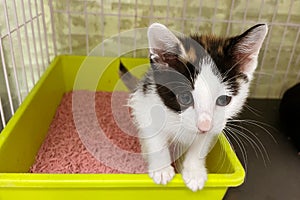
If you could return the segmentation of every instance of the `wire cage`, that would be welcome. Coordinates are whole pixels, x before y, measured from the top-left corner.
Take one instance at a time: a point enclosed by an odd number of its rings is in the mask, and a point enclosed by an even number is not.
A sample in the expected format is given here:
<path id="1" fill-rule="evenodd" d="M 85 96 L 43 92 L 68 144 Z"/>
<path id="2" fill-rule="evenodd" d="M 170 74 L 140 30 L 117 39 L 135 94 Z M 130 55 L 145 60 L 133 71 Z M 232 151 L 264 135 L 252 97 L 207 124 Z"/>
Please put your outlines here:
<path id="1" fill-rule="evenodd" d="M 222 1 L 216 0 L 212 1 L 204 0 L 152 0 L 148 1 L 128 0 L 124 1 L 116 0 L 99 0 L 95 1 L 87 0 L 65 0 L 61 1 L 49 0 L 2 0 L 0 6 L 3 11 L 0 16 L 0 55 L 1 59 L 0 66 L 0 130 L 4 127 L 29 92 L 37 82 L 51 61 L 55 56 L 63 54 L 82 55 L 88 55 L 91 50 L 105 39 L 127 30 L 146 27 L 153 22 L 159 22 L 165 24 L 171 29 L 187 34 L 196 32 L 203 33 L 212 33 L 225 36 L 238 34 L 256 23 L 267 23 L 269 27 L 269 32 L 260 54 L 259 63 L 251 89 L 250 97 L 259 98 L 280 98 L 284 90 L 300 80 L 300 44 L 299 40 L 300 28 L 300 1 L 290 0 L 268 0 L 242 1 L 230 0 Z M 148 56 L 141 52 L 135 52 L 130 56 L 143 57 Z M 138 35 L 132 35 L 133 47 L 138 41 Z M 103 48 L 103 56 L 107 49 Z"/>

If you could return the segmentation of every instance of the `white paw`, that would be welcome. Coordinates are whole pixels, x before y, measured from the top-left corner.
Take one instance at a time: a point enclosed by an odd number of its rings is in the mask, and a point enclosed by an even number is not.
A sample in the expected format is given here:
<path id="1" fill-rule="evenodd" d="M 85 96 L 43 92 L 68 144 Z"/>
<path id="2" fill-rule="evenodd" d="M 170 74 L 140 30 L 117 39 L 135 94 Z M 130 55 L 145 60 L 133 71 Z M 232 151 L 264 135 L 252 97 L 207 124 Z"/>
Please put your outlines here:
<path id="1" fill-rule="evenodd" d="M 165 185 L 171 180 L 172 180 L 175 174 L 174 168 L 172 166 L 168 166 L 168 167 L 158 170 L 157 170 L 150 172 L 149 171 L 149 175 L 153 180 L 156 184 L 161 184 Z"/>
<path id="2" fill-rule="evenodd" d="M 188 170 L 183 169 L 182 174 L 183 179 L 185 183 L 188 188 L 195 192 L 202 189 L 204 186 L 207 179 L 207 174 L 206 169 Z"/>

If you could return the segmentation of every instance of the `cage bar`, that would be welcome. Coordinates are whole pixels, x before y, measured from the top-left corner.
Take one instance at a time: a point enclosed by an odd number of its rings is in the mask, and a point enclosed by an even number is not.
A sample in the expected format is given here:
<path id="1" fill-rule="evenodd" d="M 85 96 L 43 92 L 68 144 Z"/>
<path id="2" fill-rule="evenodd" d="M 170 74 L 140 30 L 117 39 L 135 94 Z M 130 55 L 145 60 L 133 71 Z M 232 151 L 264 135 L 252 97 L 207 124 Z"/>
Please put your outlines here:
<path id="1" fill-rule="evenodd" d="M 32 19 L 33 21 L 34 20 L 38 17 L 36 16 L 33 17 L 33 18 L 29 20 L 25 20 L 27 21 L 23 24 L 20 24 L 15 27 L 11 27 L 10 31 L 9 32 L 11 34 L 19 30 L 25 26 L 25 25 L 30 23 Z M 8 37 L 8 31 L 7 33 L 6 33 L 1 36 L 3 39 Z"/>
<path id="2" fill-rule="evenodd" d="M 229 14 L 229 18 L 227 23 L 226 36 L 228 36 L 230 31 L 232 18 L 233 8 L 234 8 L 235 0 L 232 0 Z"/>
<path id="3" fill-rule="evenodd" d="M 12 65 L 14 76 L 14 81 L 16 86 L 18 99 L 18 104 L 21 104 L 22 100 L 21 92 L 20 87 L 20 81 L 17 72 L 15 60 L 15 53 L 14 49 L 13 44 L 11 33 L 10 24 L 8 16 L 8 11 L 7 4 L 6 0 L 3 0 L 4 9 L 5 19 L 6 26 L 8 31 L 9 47 L 10 52 L 11 56 Z M 4 55 L 3 54 L 2 59 L 5 59 Z"/>
<path id="4" fill-rule="evenodd" d="M 34 75 L 32 59 L 30 53 L 30 48 L 28 34 L 27 24 L 28 22 L 26 20 L 25 12 L 24 1 L 19 1 L 21 2 L 22 14 L 23 21 L 24 27 L 25 32 L 24 32 L 28 55 L 27 56 L 29 62 L 29 66 L 28 68 L 30 69 L 32 84 L 33 86 L 35 83 L 35 79 Z"/>
<path id="5" fill-rule="evenodd" d="M 201 18 L 202 14 L 202 2 L 204 1 L 200 0 L 199 3 L 199 8 L 197 20 L 196 25 L 196 30 L 197 32 L 200 28 L 200 24 L 202 20 Z"/>
<path id="6" fill-rule="evenodd" d="M 167 5 L 166 12 L 166 16 L 165 23 L 168 24 L 169 22 L 170 8 L 170 0 L 167 0 Z"/>
<path id="7" fill-rule="evenodd" d="M 24 63 L 23 46 L 22 44 L 20 32 L 20 29 L 17 29 L 17 39 L 18 47 L 20 48 L 19 50 L 20 54 L 21 68 L 22 66 L 23 78 L 25 83 L 26 95 L 29 91 L 29 89 L 27 79 L 26 71 Z M 18 20 L 16 4 L 15 0 L 13 0 L 14 17 L 16 22 L 17 26 L 19 25 L 19 20 Z M 21 94 L 21 91 L 20 92 Z"/>
<path id="8" fill-rule="evenodd" d="M 274 66 L 273 71 L 276 72 L 278 67 L 278 63 L 280 58 L 281 51 L 284 43 L 287 31 L 287 26 L 285 26 L 281 39 L 278 51 L 276 57 L 275 63 Z M 272 84 L 274 80 L 274 77 L 276 73 L 273 73 L 270 80 L 268 87 L 268 88 L 267 92 L 268 91 L 267 95 L 269 98 L 270 94 L 271 89 L 272 91 L 272 85 L 274 84 Z M 293 7 L 294 0 L 291 0 L 291 2 L 289 8 L 288 14 L 286 22 L 288 24 L 290 20 L 292 5 Z"/>
<path id="9" fill-rule="evenodd" d="M 71 26 L 71 21 L 70 6 L 70 0 L 68 0 L 67 3 L 67 7 L 68 23 L 68 36 L 69 50 L 69 54 L 72 54 L 72 41 Z"/>
<path id="10" fill-rule="evenodd" d="M 246 0 L 246 3 L 244 11 L 243 20 L 243 21 L 241 29 L 242 33 L 245 29 L 245 24 L 247 20 L 245 19 L 247 19 L 247 15 L 248 9 L 249 0 Z"/>
<path id="11" fill-rule="evenodd" d="M 268 34 L 264 42 L 264 50 L 262 55 L 262 59 L 260 63 L 260 67 L 259 70 L 257 70 L 256 74 L 258 75 L 257 79 L 254 85 L 255 86 L 254 88 L 253 95 L 256 95 L 256 93 L 258 89 L 257 87 L 258 87 L 263 75 L 262 76 L 263 72 L 264 64 L 266 59 L 267 53 L 268 48 L 270 40 L 272 33 L 273 27 L 269 22 L 269 27 Z M 278 0 L 276 2 L 275 12 L 274 10 L 271 21 L 271 24 L 274 23 L 276 15 L 277 15 L 278 8 L 279 4 L 278 5 Z"/>
<path id="12" fill-rule="evenodd" d="M 10 85 L 7 71 L 6 66 L 3 47 L 2 40 L 2 38 L 0 38 L 0 50 L 2 66 L 4 75 L 5 82 L 7 95 L 9 100 L 9 104 L 11 112 L 12 116 L 13 115 L 15 111 L 12 99 L 11 89 Z"/>
<path id="13" fill-rule="evenodd" d="M 137 8 L 138 3 L 137 2 L 139 1 L 135 0 L 135 4 L 134 11 L 135 14 L 133 15 L 135 15 L 134 20 L 134 29 L 133 48 L 134 52 L 133 50 L 133 57 L 136 57 L 136 52 L 137 48 L 136 50 L 137 44 L 137 36 L 136 32 L 137 22 L 137 17 L 138 13 Z"/>
<path id="14" fill-rule="evenodd" d="M 150 24 L 153 23 L 154 16 L 153 15 L 153 0 L 150 0 L 150 9 L 149 22 Z"/>
<path id="15" fill-rule="evenodd" d="M 185 31 L 185 26 L 186 12 L 186 6 L 187 2 L 183 1 L 183 3 L 182 8 L 183 6 L 182 11 L 182 15 L 183 19 L 181 25 L 181 30 L 182 28 L 181 32 L 184 33 Z"/>
<path id="16" fill-rule="evenodd" d="M 290 73 L 291 64 L 295 54 L 296 45 L 293 45 L 293 46 L 289 60 L 286 71 L 285 72 L 284 76 L 282 80 L 282 86 L 285 86 L 285 83 L 289 73 Z M 298 30 L 295 40 L 294 44 L 298 44 L 299 37 L 300 33 L 300 28 L 298 28 Z M 298 82 L 299 82 L 300 72 L 300 68 L 296 79 L 297 81 Z"/>
<path id="17" fill-rule="evenodd" d="M 45 61 L 44 57 L 44 53 L 42 45 L 42 39 L 41 35 L 40 22 L 39 17 L 37 17 L 36 20 L 37 25 L 37 29 L 39 44 L 40 52 L 42 67 L 43 71 L 45 71 L 45 65 L 44 61 Z M 40 16 L 39 15 L 38 10 L 37 0 L 35 0 L 34 5 L 35 3 L 36 16 Z"/>
<path id="18" fill-rule="evenodd" d="M 144 28 L 148 23 L 160 22 L 185 33 L 189 32 L 186 22 L 191 23 L 191 29 L 201 32 L 200 28 L 206 27 L 206 23 L 211 25 L 211 32 L 217 32 L 221 26 L 222 34 L 226 36 L 230 36 L 233 28 L 244 28 L 263 21 L 269 25 L 269 31 L 260 55 L 259 67 L 256 71 L 256 78 L 253 82 L 252 97 L 263 97 L 267 98 L 280 97 L 278 91 L 272 83 L 280 72 L 283 78 L 276 86 L 283 89 L 300 80 L 300 72 L 297 67 L 300 57 L 298 56 L 299 48 L 300 23 L 297 22 L 298 15 L 295 11 L 295 6 L 300 6 L 293 0 L 283 2 L 278 0 L 271 4 L 264 0 L 256 2 L 261 7 L 253 6 L 250 0 L 242 3 L 233 0 L 227 5 L 218 0 L 211 1 L 193 0 L 193 5 L 197 4 L 197 8 L 192 9 L 187 0 L 177 2 L 176 6 L 171 0 L 160 2 L 156 5 L 156 1 L 142 2 L 137 0 L 123 1 L 119 0 L 109 1 L 99 0 L 100 9 L 92 9 L 93 2 L 88 0 L 81 1 L 81 5 L 78 1 L 66 0 L 62 2 L 50 0 L 18 1 L 2 0 L 4 8 L 2 23 L 7 30 L 2 30 L 1 41 L 1 55 L 7 94 L 9 102 L 5 102 L 6 98 L 1 98 L 4 105 L 4 112 L 8 110 L 5 106 L 9 105 L 12 114 L 17 107 L 15 97 L 21 104 L 25 90 L 27 93 L 37 81 L 52 58 L 60 54 L 77 54 L 74 45 L 77 41 L 74 30 L 75 20 L 72 16 L 76 15 L 82 20 L 80 37 L 84 39 L 79 42 L 84 54 L 88 55 L 94 38 L 91 31 L 93 27 L 90 16 L 99 16 L 96 26 L 100 26 L 101 42 L 107 37 L 108 27 L 106 23 L 107 17 L 114 18 L 115 28 L 118 34 L 125 28 L 121 24 L 123 18 L 131 19 L 132 25 L 136 28 Z M 135 50 L 138 45 L 139 39 L 138 32 L 134 31 L 131 44 Z M 65 28 L 63 32 L 66 37 L 66 43 L 61 43 L 62 39 L 60 33 L 60 23 L 64 23 Z M 120 47 L 116 53 L 120 55 L 123 42 L 119 36 L 116 42 Z M 287 40 L 291 46 L 291 51 L 289 55 L 284 54 Z M 276 50 L 271 43 L 276 36 L 279 43 Z M 105 56 L 106 52 L 105 46 L 101 45 L 100 55 Z M 280 67 L 282 59 L 286 59 L 286 69 Z M 282 28 L 283 35 L 276 35 L 277 28 Z M 273 55 L 274 66 L 267 66 L 270 60 Z M 288 35 L 291 30 L 293 34 L 294 45 Z M 144 13 L 139 11 L 143 6 L 147 6 Z M 113 12 L 105 12 L 106 8 L 110 8 L 109 3 Z M 158 16 L 159 11 L 156 6 L 164 7 Z M 224 14 L 218 15 L 221 9 L 226 9 Z M 137 51 L 133 51 L 133 57 L 138 56 Z M 262 92 L 261 87 L 269 91 Z M 81 8 L 76 10 L 76 3 Z M 270 5 L 275 12 L 269 10 Z M 194 16 L 190 14 L 190 10 L 194 12 Z M 270 51 L 276 52 L 271 56 Z M 11 115 L 4 113 L 6 117 Z M 257 11 L 252 11 L 254 7 Z M 125 11 L 130 8 L 130 12 Z M 287 20 L 282 18 L 287 16 Z M 12 23 L 16 21 L 16 26 Z M 282 58 L 283 54 L 287 58 Z"/>
<path id="19" fill-rule="evenodd" d="M 118 29 L 118 48 L 119 46 L 118 51 L 118 56 L 120 56 L 121 52 L 120 54 L 121 50 L 120 51 L 121 47 L 121 40 L 120 36 L 121 30 L 121 0 L 118 0 L 118 27 L 117 25 Z"/>
<path id="20" fill-rule="evenodd" d="M 258 20 L 257 20 L 260 24 L 262 13 L 263 13 L 263 9 L 265 4 L 265 1 L 263 0 L 261 0 L 260 9 L 258 15 Z"/>
<path id="21" fill-rule="evenodd" d="M 105 39 L 104 32 L 105 28 L 104 24 L 105 26 L 105 22 L 104 7 L 104 0 L 101 0 L 101 28 L 102 40 L 102 44 L 104 44 L 103 43 Z M 102 56 L 104 56 L 105 50 L 104 52 L 105 48 L 104 50 L 104 45 L 103 45 L 101 45 Z"/>
<path id="22" fill-rule="evenodd" d="M 88 17 L 87 10 L 87 0 L 85 0 L 84 3 L 84 13 L 85 27 L 85 31 L 86 47 L 86 55 L 90 54 L 89 53 L 89 40 L 88 25 L 88 19 L 87 15 Z"/>
<path id="23" fill-rule="evenodd" d="M 46 17 L 45 18 L 44 4 L 43 0 L 39 0 L 41 1 L 41 8 L 42 20 L 44 35 L 45 44 L 46 52 L 47 63 L 51 63 L 50 62 L 49 48 L 48 41 L 47 32 L 45 19 Z"/>
<path id="24" fill-rule="evenodd" d="M 271 21 L 267 23 L 271 26 L 282 26 L 295 27 L 299 27 L 300 25 L 299 23 L 289 22 L 288 24 L 284 22 L 281 22 Z M 243 24 L 243 19 L 232 19 L 232 17 L 231 15 L 231 19 L 214 19 L 215 22 L 220 23 L 240 24 Z M 138 16 L 141 18 L 149 19 L 149 22 L 152 23 L 154 18 L 160 19 L 166 19 L 163 17 L 156 17 L 152 14 L 151 13 L 151 2 L 150 4 L 150 15 L 148 15 Z M 192 18 L 184 17 L 186 18 L 175 16 L 171 18 L 174 21 L 182 21 L 180 20 L 191 21 L 197 23 L 198 18 Z M 131 18 L 129 17 L 134 17 L 134 14 L 129 14 L 123 13 L 122 12 L 121 17 L 126 17 Z M 87 15 L 97 15 L 101 14 L 99 12 L 87 11 Z M 118 17 L 119 15 L 120 14 L 112 13 L 105 13 L 105 16 L 113 16 Z M 246 24 L 252 24 L 257 23 L 257 20 L 248 20 L 247 19 Z M 55 13 L 60 13 L 62 14 L 66 12 L 67 11 L 57 9 L 57 10 L 52 11 Z M 71 14 L 75 14 L 79 15 L 83 13 L 79 11 L 70 11 Z M 212 22 L 212 19 L 204 19 L 204 18 L 200 20 L 204 22 Z M 236 0 L 232 0 L 233 3 Z"/>
<path id="25" fill-rule="evenodd" d="M 56 35 L 54 21 L 54 16 L 53 1 L 51 0 L 49 0 L 49 6 L 51 21 L 52 36 L 52 40 L 54 49 L 54 56 L 57 56 L 57 52 Z"/>
<path id="26" fill-rule="evenodd" d="M 2 101 L 0 96 L 0 116 L 2 123 L 2 127 L 5 128 L 6 124 L 6 120 L 5 119 L 3 106 Z"/>
<path id="27" fill-rule="evenodd" d="M 36 38 L 35 34 L 34 25 L 34 21 L 32 13 L 31 4 L 30 6 L 30 1 L 28 1 L 29 11 L 30 18 L 30 22 L 32 34 L 32 39 L 34 52 L 35 56 L 33 57 L 35 57 L 35 61 L 37 66 L 36 69 L 37 69 L 38 77 L 40 77 L 41 76 L 40 67 L 38 59 L 38 54 L 36 44 L 35 38 Z"/>
<path id="28" fill-rule="evenodd" d="M 219 3 L 219 0 L 215 0 L 214 14 L 213 15 L 211 23 L 212 22 L 211 32 L 214 33 L 215 29 L 214 31 L 215 28 L 216 20 L 217 11 Z"/>

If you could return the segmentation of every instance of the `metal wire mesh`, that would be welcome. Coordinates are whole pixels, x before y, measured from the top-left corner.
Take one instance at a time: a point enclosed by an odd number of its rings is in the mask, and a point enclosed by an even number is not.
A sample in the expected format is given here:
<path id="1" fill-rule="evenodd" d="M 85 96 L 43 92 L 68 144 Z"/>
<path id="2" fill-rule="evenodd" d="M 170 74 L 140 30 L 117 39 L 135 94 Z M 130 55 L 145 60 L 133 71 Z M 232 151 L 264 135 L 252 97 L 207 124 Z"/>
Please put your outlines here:
<path id="1" fill-rule="evenodd" d="M 42 0 L 26 1 L 15 1 L 2 0 L 0 5 L 2 11 L 0 18 L 0 56 L 1 60 L 0 73 L 0 96 L 1 100 L 0 107 L 1 127 L 4 127 L 9 118 L 13 115 L 15 111 L 22 102 L 30 90 L 39 79 L 41 75 L 50 61 L 47 30 L 46 28 L 45 19 L 44 4 Z"/>
<path id="2" fill-rule="evenodd" d="M 259 64 L 251 90 L 251 97 L 266 98 L 280 98 L 284 90 L 295 83 L 300 81 L 300 44 L 299 40 L 300 26 L 300 2 L 295 0 L 263 0 L 245 1 L 227 0 L 223 1 L 217 0 L 152 0 L 148 1 L 134 0 L 121 1 L 117 0 L 99 0 L 95 1 L 87 0 L 64 0 L 60 1 L 50 0 L 46 2 L 42 0 L 1 0 L 1 7 L 3 11 L 0 15 L 0 55 L 1 59 L 0 68 L 0 131 L 38 80 L 54 56 L 62 54 L 88 55 L 91 50 L 105 39 L 127 30 L 146 27 L 153 22 L 163 23 L 171 29 L 187 34 L 195 32 L 204 33 L 212 33 L 226 36 L 239 34 L 256 23 L 266 22 L 269 26 L 269 32 L 259 58 Z M 141 36 L 135 33 L 131 36 L 133 50 Z M 144 52 L 135 51 L 128 56 L 140 57 L 148 56 Z M 107 50 L 104 46 L 102 52 L 103 56 Z"/>

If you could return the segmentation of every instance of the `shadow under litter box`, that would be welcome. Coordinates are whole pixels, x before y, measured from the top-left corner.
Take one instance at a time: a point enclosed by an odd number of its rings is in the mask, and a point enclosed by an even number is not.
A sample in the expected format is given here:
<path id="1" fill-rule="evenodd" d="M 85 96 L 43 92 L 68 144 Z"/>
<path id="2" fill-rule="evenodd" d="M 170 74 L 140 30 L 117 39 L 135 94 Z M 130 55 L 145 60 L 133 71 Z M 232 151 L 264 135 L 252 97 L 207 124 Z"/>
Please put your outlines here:
<path id="1" fill-rule="evenodd" d="M 287 137 L 280 129 L 279 113 L 278 113 L 280 100 L 276 99 L 249 99 L 247 104 L 252 108 L 245 108 L 238 119 L 248 119 L 258 121 L 257 125 L 246 123 L 239 124 L 251 131 L 259 140 L 261 144 L 249 133 L 244 130 L 244 133 L 253 139 L 260 149 L 254 150 L 252 145 L 243 138 L 239 136 L 243 141 L 247 156 L 247 163 L 245 163 L 241 150 L 237 144 L 231 139 L 236 152 L 243 166 L 247 169 L 246 174 L 245 181 L 241 186 L 234 188 L 229 188 L 225 197 L 224 200 L 299 200 L 300 198 L 300 156 L 297 155 L 297 149 Z"/>

